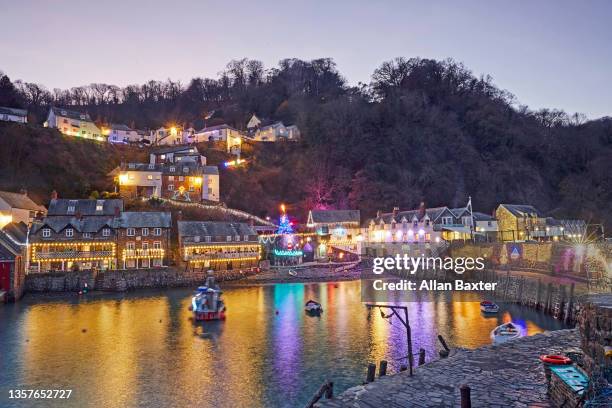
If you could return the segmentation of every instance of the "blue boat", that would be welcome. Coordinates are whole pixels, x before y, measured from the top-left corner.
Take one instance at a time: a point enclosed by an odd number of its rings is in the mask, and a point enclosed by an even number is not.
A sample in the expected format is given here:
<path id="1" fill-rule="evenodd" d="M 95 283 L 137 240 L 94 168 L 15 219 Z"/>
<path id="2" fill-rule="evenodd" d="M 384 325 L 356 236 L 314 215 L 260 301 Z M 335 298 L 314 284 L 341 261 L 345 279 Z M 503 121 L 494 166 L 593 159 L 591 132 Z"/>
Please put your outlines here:
<path id="1" fill-rule="evenodd" d="M 194 314 L 194 319 L 197 321 L 224 320 L 225 318 L 226 307 L 222 298 L 222 291 L 215 282 L 211 271 L 209 270 L 205 285 L 198 287 L 192 299 L 190 309 Z"/>

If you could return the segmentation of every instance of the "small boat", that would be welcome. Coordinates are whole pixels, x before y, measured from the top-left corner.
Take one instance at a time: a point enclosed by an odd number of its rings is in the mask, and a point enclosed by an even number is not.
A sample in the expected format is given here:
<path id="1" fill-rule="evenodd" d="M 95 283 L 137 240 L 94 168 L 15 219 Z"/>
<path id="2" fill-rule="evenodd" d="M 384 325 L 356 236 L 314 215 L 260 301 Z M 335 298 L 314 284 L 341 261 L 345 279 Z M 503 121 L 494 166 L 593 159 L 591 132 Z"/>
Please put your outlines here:
<path id="1" fill-rule="evenodd" d="M 315 301 L 311 300 L 309 300 L 305 305 L 305 312 L 311 314 L 316 315 L 320 314 L 323 310 L 321 304 Z"/>
<path id="2" fill-rule="evenodd" d="M 499 311 L 499 306 L 493 302 L 485 300 L 486 301 L 481 302 L 480 305 L 481 312 L 486 313 L 498 313 Z"/>
<path id="3" fill-rule="evenodd" d="M 195 321 L 224 320 L 226 309 L 224 302 L 221 297 L 222 292 L 218 285 L 215 282 L 211 271 L 209 270 L 205 285 L 198 287 L 193 297 L 189 309 L 193 312 Z"/>
<path id="4" fill-rule="evenodd" d="M 297 276 L 297 272 L 293 269 L 290 269 L 288 272 L 289 275 L 293 277 L 296 277 Z"/>
<path id="5" fill-rule="evenodd" d="M 511 323 L 506 323 L 499 326 L 492 330 L 491 334 L 491 338 L 494 344 L 499 344 L 520 337 L 520 331 L 517 326 L 510 322 Z"/>

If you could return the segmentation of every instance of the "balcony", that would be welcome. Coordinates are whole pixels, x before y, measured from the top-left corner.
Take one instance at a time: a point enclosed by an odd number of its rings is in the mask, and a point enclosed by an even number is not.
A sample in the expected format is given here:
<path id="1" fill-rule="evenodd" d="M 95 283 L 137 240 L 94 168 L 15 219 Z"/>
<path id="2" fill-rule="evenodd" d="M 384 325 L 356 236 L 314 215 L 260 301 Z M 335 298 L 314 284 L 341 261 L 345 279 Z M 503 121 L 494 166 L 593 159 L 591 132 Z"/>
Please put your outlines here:
<path id="1" fill-rule="evenodd" d="M 110 259 L 114 258 L 114 251 L 110 250 L 88 251 L 78 251 L 64 251 L 42 252 L 34 252 L 32 262 L 41 261 L 80 260 L 103 259 Z"/>
<path id="2" fill-rule="evenodd" d="M 212 260 L 225 259 L 232 260 L 230 259 L 250 258 L 259 257 L 260 254 L 259 251 L 248 251 L 250 252 L 228 253 L 198 253 L 200 254 L 192 253 L 186 253 L 186 258 L 190 260 Z"/>
<path id="3" fill-rule="evenodd" d="M 165 250 L 161 248 L 156 248 L 152 249 L 126 249 L 122 251 L 123 259 L 139 259 L 144 258 L 142 259 L 153 258 L 160 258 L 164 257 Z"/>

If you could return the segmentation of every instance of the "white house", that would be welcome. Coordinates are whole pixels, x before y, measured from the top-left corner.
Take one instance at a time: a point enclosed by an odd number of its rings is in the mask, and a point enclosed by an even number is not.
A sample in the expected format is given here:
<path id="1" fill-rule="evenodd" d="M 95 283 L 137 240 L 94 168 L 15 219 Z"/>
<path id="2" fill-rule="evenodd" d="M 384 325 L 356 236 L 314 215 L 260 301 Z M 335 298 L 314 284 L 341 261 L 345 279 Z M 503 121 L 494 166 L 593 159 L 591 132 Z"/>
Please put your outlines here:
<path id="1" fill-rule="evenodd" d="M 243 134 L 238 130 L 226 124 L 218 125 L 217 126 L 207 127 L 194 133 L 189 140 L 190 143 L 198 143 L 210 141 L 226 141 L 227 151 L 236 154 L 240 150 Z"/>
<path id="2" fill-rule="evenodd" d="M 8 121 L 26 124 L 27 122 L 27 110 L 20 109 L 7 107 L 0 107 L 0 120 L 4 121 Z"/>
<path id="3" fill-rule="evenodd" d="M 100 141 L 105 141 L 106 139 L 101 130 L 97 127 L 88 114 L 61 108 L 52 107 L 49 112 L 46 122 L 44 124 L 45 127 L 54 128 L 58 129 L 62 134 Z"/>
<path id="4" fill-rule="evenodd" d="M 26 224 L 32 222 L 37 215 L 46 213 L 45 207 L 38 205 L 28 197 L 27 193 L 19 193 L 0 191 L 0 228 L 5 225 L 12 222 L 22 222 Z"/>
<path id="5" fill-rule="evenodd" d="M 138 132 L 124 124 L 111 124 L 108 129 L 104 129 L 104 133 L 108 136 L 108 143 L 134 143 L 139 142 L 141 138 Z"/>

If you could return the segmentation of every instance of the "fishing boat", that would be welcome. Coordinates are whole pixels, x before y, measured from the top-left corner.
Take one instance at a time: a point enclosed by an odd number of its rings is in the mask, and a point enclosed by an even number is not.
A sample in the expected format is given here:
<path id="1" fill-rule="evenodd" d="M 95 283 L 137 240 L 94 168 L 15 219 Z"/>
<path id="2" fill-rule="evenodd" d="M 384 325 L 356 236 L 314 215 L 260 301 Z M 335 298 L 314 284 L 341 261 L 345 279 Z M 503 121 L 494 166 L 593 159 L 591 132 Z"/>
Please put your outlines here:
<path id="1" fill-rule="evenodd" d="M 305 305 L 305 309 L 306 313 L 316 315 L 320 314 L 323 310 L 321 304 L 315 301 L 311 300 L 309 300 Z"/>
<path id="2" fill-rule="evenodd" d="M 499 344 L 520 337 L 520 331 L 517 326 L 510 322 L 511 323 L 506 323 L 499 326 L 492 330 L 491 334 L 491 338 L 494 344 Z"/>
<path id="3" fill-rule="evenodd" d="M 499 311 L 499 306 L 493 302 L 485 300 L 486 301 L 481 302 L 480 305 L 481 312 L 482 312 L 486 314 L 492 313 L 491 314 L 500 312 Z"/>
<path id="4" fill-rule="evenodd" d="M 222 292 L 218 285 L 216 284 L 211 270 L 208 274 L 205 285 L 198 287 L 192 299 L 190 310 L 192 310 L 196 321 L 223 320 L 225 319 L 226 308 L 223 300 L 221 296 Z"/>
<path id="5" fill-rule="evenodd" d="M 293 277 L 296 277 L 297 276 L 297 272 L 293 269 L 290 269 L 288 272 L 289 275 Z"/>

